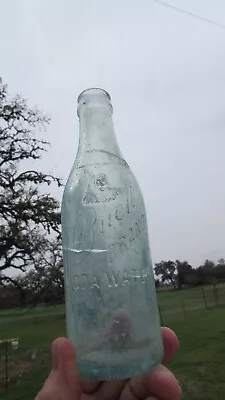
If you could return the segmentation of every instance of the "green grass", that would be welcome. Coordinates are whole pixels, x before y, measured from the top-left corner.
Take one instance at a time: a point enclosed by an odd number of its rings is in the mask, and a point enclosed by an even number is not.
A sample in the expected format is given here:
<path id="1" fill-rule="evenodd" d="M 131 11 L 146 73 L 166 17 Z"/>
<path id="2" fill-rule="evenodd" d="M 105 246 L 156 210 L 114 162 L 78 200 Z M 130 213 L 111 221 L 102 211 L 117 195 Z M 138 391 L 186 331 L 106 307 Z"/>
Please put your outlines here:
<path id="1" fill-rule="evenodd" d="M 63 313 L 64 311 L 64 305 L 60 305 L 52 306 L 47 307 L 43 305 L 43 306 L 22 308 L 11 309 L 7 310 L 8 309 L 0 310 L 0 318 L 6 317 L 13 318 L 14 318 L 22 316 L 33 316 L 37 315 L 39 316 L 48 314 Z"/>
<path id="2" fill-rule="evenodd" d="M 200 303 L 199 289 L 189 289 L 180 293 L 171 291 L 159 293 L 159 301 L 165 325 L 169 326 L 174 329 L 180 339 L 181 346 L 176 358 L 169 365 L 180 381 L 184 390 L 183 400 L 221 400 L 225 398 L 225 307 L 219 307 L 207 310 L 204 309 L 204 301 Z M 64 309 L 61 305 L 53 309 L 36 310 L 34 317 L 29 309 L 26 315 L 19 313 L 12 319 L 0 313 L 0 340 L 9 337 L 20 337 L 19 348 L 15 351 L 9 350 L 9 361 L 11 380 L 7 393 L 0 389 L 0 400 L 33 400 L 49 371 L 50 367 L 50 348 L 52 340 L 58 336 L 65 335 L 65 321 L 63 317 Z M 36 349 L 37 357 L 35 361 L 31 361 L 26 353 L 28 349 Z M 180 295 L 187 308 L 187 319 L 184 315 L 180 301 Z M 2 366 L 1 362 L 4 349 L 0 344 L 0 370 Z M 213 304 L 211 291 L 208 295 L 208 302 Z M 3 377 L 0 371 L 0 381 Z M 193 308 L 197 304 L 198 308 Z M 44 315 L 49 312 L 49 316 Z"/>
<path id="3" fill-rule="evenodd" d="M 19 338 L 19 348 L 15 351 L 9 350 L 9 372 L 11 371 L 11 377 L 12 381 L 9 385 L 8 392 L 8 397 L 4 390 L 0 390 L 0 396 L 1 400 L 9 399 L 12 400 L 33 400 L 49 370 L 50 366 L 50 348 L 52 340 L 58 336 L 62 336 L 65 335 L 65 321 L 59 316 L 53 315 L 49 317 L 35 316 L 37 317 L 27 319 L 22 317 L 14 320 L 5 319 L 1 325 L 0 334 L 0 340 L 6 338 Z M 35 361 L 31 361 L 27 353 L 28 349 L 36 349 L 37 356 Z M 1 353 L 4 353 L 4 346 L 0 346 L 0 360 L 1 358 Z M 15 365 L 15 360 L 20 360 L 19 365 Z M 4 378 L 2 370 L 0 377 Z M 2 366 L 0 362 L 0 370 L 3 365 L 2 361 Z M 20 377 L 17 375 L 23 375 Z"/>
<path id="4" fill-rule="evenodd" d="M 169 314 L 179 314 L 184 315 L 184 310 L 187 315 L 190 310 L 191 314 L 195 310 L 199 310 L 214 307 L 218 305 L 225 305 L 225 284 L 218 284 L 215 289 L 211 286 L 191 288 L 180 291 L 168 290 L 162 290 L 158 292 L 158 296 L 159 304 L 162 315 Z M 0 323 L 3 318 L 16 318 L 21 316 L 29 318 L 33 316 L 37 316 L 53 314 L 62 314 L 65 312 L 64 305 L 51 306 L 47 307 L 43 305 L 38 307 L 30 308 L 21 308 L 6 310 L 0 310 Z"/>
<path id="5" fill-rule="evenodd" d="M 185 320 L 183 323 L 175 321 L 171 321 L 170 325 L 176 332 L 180 339 L 181 345 L 180 350 L 176 358 L 171 364 L 172 369 L 180 380 L 185 393 L 183 398 L 190 400 L 221 400 L 225 398 L 225 332 L 225 308 L 216 309 L 202 312 L 201 315 L 195 315 L 193 318 Z"/>

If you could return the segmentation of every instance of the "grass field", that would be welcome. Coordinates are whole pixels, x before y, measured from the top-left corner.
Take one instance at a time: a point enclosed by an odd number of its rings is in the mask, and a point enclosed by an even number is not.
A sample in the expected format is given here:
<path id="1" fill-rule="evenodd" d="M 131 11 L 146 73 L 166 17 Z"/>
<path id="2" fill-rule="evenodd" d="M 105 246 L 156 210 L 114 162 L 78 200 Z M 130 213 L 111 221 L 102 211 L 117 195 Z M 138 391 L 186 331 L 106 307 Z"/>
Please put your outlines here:
<path id="1" fill-rule="evenodd" d="M 204 296 L 200 289 L 189 289 L 181 292 L 161 292 L 158 296 L 164 324 L 174 329 L 180 338 L 181 346 L 177 356 L 170 366 L 181 382 L 184 391 L 183 400 L 221 400 L 225 398 L 225 308 L 221 305 L 225 303 L 225 287 L 221 286 L 217 294 L 212 294 L 211 288 L 206 288 Z M 58 336 L 65 335 L 64 306 L 58 306 L 49 308 L 43 307 L 36 310 L 13 310 L 9 313 L 4 311 L 0 312 L 0 339 L 15 337 L 19 338 L 19 348 L 13 351 L 9 346 L 9 374 L 10 382 L 7 394 L 4 389 L 0 389 L 0 400 L 33 400 L 48 373 L 50 366 L 50 346 L 53 339 Z M 0 345 L 0 381 L 3 381 L 3 365 L 4 347 Z M 36 358 L 33 362 L 29 356 L 31 348 L 36 350 Z M 214 305 L 218 307 L 211 309 Z"/>

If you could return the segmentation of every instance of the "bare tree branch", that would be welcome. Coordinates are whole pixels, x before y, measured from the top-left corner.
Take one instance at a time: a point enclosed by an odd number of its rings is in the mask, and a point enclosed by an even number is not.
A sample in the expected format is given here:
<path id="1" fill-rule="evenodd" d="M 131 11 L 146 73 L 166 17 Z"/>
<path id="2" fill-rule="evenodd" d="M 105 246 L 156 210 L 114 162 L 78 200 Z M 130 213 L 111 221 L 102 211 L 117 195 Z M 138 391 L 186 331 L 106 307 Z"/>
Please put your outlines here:
<path id="1" fill-rule="evenodd" d="M 36 132 L 45 129 L 49 122 L 49 118 L 36 109 L 29 108 L 26 101 L 19 96 L 10 99 L 7 87 L 0 78 L 0 269 L 1 273 L 0 280 L 11 282 L 7 271 L 11 268 L 24 272 L 31 266 L 37 267 L 43 257 L 53 237 L 60 237 L 60 211 L 58 201 L 49 193 L 47 188 L 54 184 L 61 186 L 61 180 L 53 175 L 44 173 L 33 168 L 28 170 L 23 163 L 28 160 L 34 161 L 40 159 L 47 150 L 49 145 L 47 141 L 37 139 Z"/>

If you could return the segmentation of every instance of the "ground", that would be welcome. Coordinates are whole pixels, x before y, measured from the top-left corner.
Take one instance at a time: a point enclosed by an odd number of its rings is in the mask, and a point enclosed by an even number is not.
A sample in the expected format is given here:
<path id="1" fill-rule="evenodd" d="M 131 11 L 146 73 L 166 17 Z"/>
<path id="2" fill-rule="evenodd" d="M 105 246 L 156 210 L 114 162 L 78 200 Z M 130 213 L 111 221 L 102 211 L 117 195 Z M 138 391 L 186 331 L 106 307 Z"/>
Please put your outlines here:
<path id="1" fill-rule="evenodd" d="M 177 376 L 180 381 L 184 391 L 183 400 L 221 400 L 225 398 L 225 309 L 225 286 L 217 287 L 217 293 L 210 288 L 205 288 L 203 293 L 202 289 L 188 289 L 181 292 L 168 291 L 159 293 L 158 296 L 163 323 L 175 330 L 180 339 L 181 347 L 175 359 L 169 366 Z M 50 346 L 53 339 L 58 336 L 65 335 L 64 306 L 49 307 L 40 307 L 35 310 L 16 310 L 0 312 L 0 340 L 12 337 L 20 339 L 18 350 L 13 350 L 9 345 L 9 383 L 8 392 L 0 388 L 0 400 L 33 400 L 49 371 L 50 365 Z M 4 346 L 0 346 L 0 383 L 4 383 Z M 35 352 L 36 358 L 32 360 L 31 354 Z"/>

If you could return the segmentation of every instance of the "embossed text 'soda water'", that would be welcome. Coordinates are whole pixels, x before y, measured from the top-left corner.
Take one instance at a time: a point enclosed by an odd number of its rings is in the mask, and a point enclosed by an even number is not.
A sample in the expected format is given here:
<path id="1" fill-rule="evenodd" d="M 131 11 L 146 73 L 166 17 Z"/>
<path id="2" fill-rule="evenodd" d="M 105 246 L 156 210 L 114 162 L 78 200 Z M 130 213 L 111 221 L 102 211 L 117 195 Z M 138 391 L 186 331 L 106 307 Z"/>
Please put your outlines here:
<path id="1" fill-rule="evenodd" d="M 163 350 L 154 279 L 150 254 L 145 207 L 141 191 L 135 178 L 121 153 L 116 140 L 112 118 L 112 108 L 110 96 L 103 89 L 87 89 L 78 97 L 78 113 L 80 124 L 80 132 L 78 152 L 64 191 L 62 203 L 62 229 L 65 284 L 66 316 L 68 336 L 73 342 L 76 349 L 79 369 L 82 377 L 95 379 L 122 379 L 141 374 L 151 369 L 161 362 L 163 355 Z"/>

